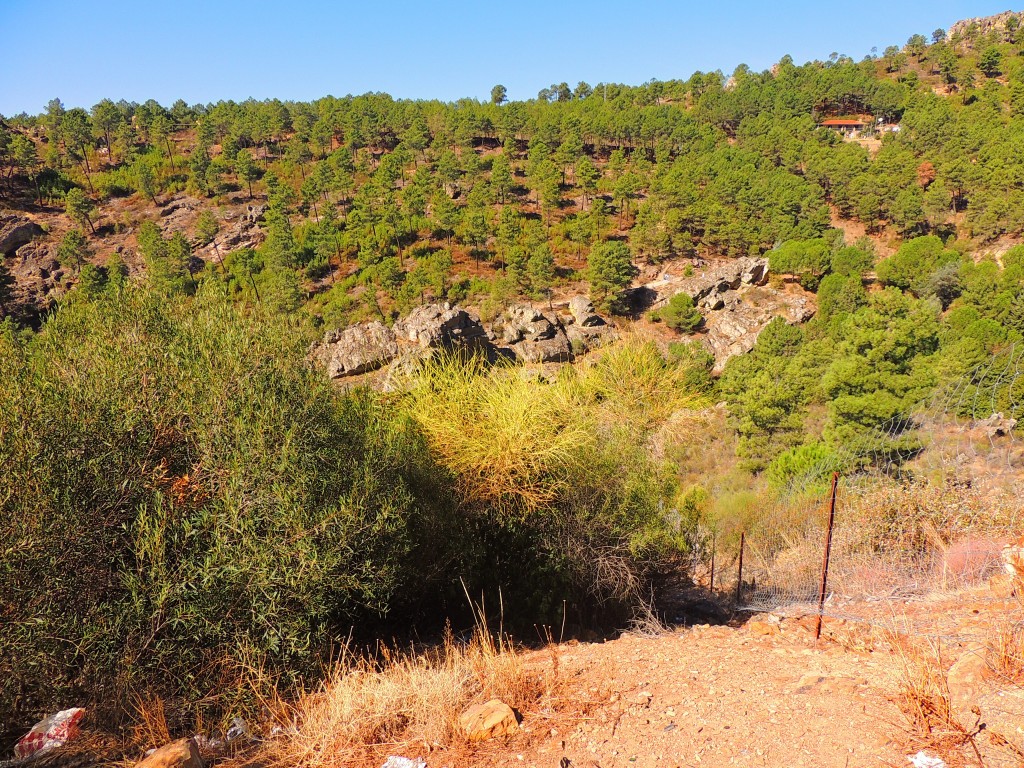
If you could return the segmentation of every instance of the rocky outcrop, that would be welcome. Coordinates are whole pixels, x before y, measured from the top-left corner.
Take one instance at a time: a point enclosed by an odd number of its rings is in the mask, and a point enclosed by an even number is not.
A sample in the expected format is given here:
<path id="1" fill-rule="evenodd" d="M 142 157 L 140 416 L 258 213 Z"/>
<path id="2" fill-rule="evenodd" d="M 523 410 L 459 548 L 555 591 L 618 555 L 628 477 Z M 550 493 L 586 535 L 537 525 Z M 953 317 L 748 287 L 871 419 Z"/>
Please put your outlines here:
<path id="1" fill-rule="evenodd" d="M 265 206 L 259 205 L 248 205 L 245 211 L 241 214 L 229 213 L 223 217 L 222 230 L 214 240 L 221 257 L 234 250 L 249 249 L 256 249 L 265 239 L 265 233 L 259 225 L 265 212 Z M 216 255 L 214 245 L 210 244 L 201 250 L 204 258 L 212 258 Z"/>
<path id="2" fill-rule="evenodd" d="M 605 319 L 598 315 L 591 301 L 586 296 L 576 296 L 569 301 L 568 306 L 571 316 L 565 319 L 566 333 L 573 355 L 580 355 L 598 348 L 618 338 L 617 334 L 614 329 Z"/>
<path id="3" fill-rule="evenodd" d="M 343 330 L 329 332 L 317 348 L 317 354 L 332 379 L 362 374 L 379 368 L 395 359 L 399 353 L 397 338 L 392 330 L 378 320 L 349 327 Z"/>
<path id="4" fill-rule="evenodd" d="M 331 378 L 342 378 L 369 373 L 392 363 L 411 364 L 436 350 L 465 351 L 469 353 L 482 353 L 492 358 L 494 351 L 485 329 L 478 319 L 465 310 L 446 304 L 429 304 L 418 308 L 390 328 L 380 321 L 374 321 L 328 332 L 321 341 L 312 347 L 311 356 L 323 365 Z"/>
<path id="5" fill-rule="evenodd" d="M 1004 437 L 1012 434 L 1017 425 L 1017 420 L 1013 418 L 1007 418 L 1001 412 L 993 414 L 986 419 L 980 420 L 976 424 L 983 432 L 987 438 L 992 439 L 999 437 Z"/>
<path id="6" fill-rule="evenodd" d="M 756 287 L 741 291 L 727 291 L 714 295 L 712 304 L 706 297 L 701 305 L 705 316 L 705 333 L 703 340 L 716 359 L 713 372 L 720 373 L 728 360 L 736 356 L 751 351 L 761 331 L 776 317 L 781 317 L 790 324 L 804 323 L 814 316 L 815 308 L 807 296 L 765 287 Z"/>
<path id="7" fill-rule="evenodd" d="M 639 309 L 658 309 L 679 293 L 687 293 L 699 307 L 717 303 L 717 297 L 729 291 L 735 291 L 744 286 L 761 285 L 768 279 L 768 259 L 744 257 L 709 263 L 698 275 L 682 276 L 664 272 L 657 280 L 642 285 L 631 292 L 630 302 Z"/>
<path id="8" fill-rule="evenodd" d="M 508 348 L 517 359 L 527 363 L 540 363 L 569 362 L 572 356 L 570 341 L 557 317 L 549 316 L 527 305 L 517 305 L 507 310 L 492 322 L 490 336 L 492 343 L 502 348 Z"/>
<path id="9" fill-rule="evenodd" d="M 568 308 L 572 315 L 575 324 L 584 327 L 598 327 L 606 325 L 606 321 L 597 314 L 593 304 L 590 299 L 581 295 L 572 298 L 568 303 Z"/>
<path id="10" fill-rule="evenodd" d="M 14 256 L 6 261 L 6 265 L 15 279 L 14 302 L 6 309 L 17 317 L 30 322 L 53 307 L 59 297 L 66 293 L 70 286 L 68 271 L 55 258 L 53 246 L 43 241 L 34 240 L 19 247 Z"/>
<path id="11" fill-rule="evenodd" d="M 0 216 L 0 257 L 11 256 L 20 248 L 30 243 L 34 238 L 45 234 L 44 230 L 32 220 L 22 215 L 11 212 L 2 212 Z"/>
<path id="12" fill-rule="evenodd" d="M 562 310 L 545 312 L 527 305 L 516 305 L 506 310 L 485 328 L 477 316 L 467 310 L 448 304 L 428 304 L 417 308 L 390 328 L 377 320 L 329 332 L 311 348 L 311 357 L 323 365 L 331 378 L 339 379 L 368 373 L 388 366 L 384 384 L 410 370 L 421 360 L 440 349 L 482 355 L 492 361 L 502 357 L 530 364 L 564 363 L 615 338 L 614 328 L 595 312 L 592 304 L 585 297 L 575 297 L 568 305 L 568 315 Z"/>
<path id="13" fill-rule="evenodd" d="M 1006 11 L 992 16 L 970 18 L 959 21 L 952 25 L 947 32 L 946 40 L 950 41 L 957 40 L 966 35 L 972 28 L 976 30 L 980 36 L 985 36 L 992 32 L 998 32 L 1003 33 L 1007 31 L 1007 25 L 1011 18 L 1016 18 L 1020 20 L 1021 14 L 1010 11 Z"/>
<path id="14" fill-rule="evenodd" d="M 487 333 L 479 319 L 463 309 L 446 304 L 425 304 L 415 309 L 407 316 L 395 324 L 395 333 L 400 340 L 414 344 L 423 349 L 462 349 L 488 351 L 490 344 Z"/>
<path id="15" fill-rule="evenodd" d="M 706 319 L 701 338 L 715 357 L 714 373 L 720 372 L 729 359 L 752 349 L 761 331 L 774 317 L 781 317 L 793 324 L 805 322 L 813 316 L 815 308 L 808 294 L 796 289 L 779 290 L 766 286 L 768 275 L 768 261 L 764 258 L 743 257 L 709 263 L 699 274 L 680 276 L 666 273 L 634 290 L 634 307 L 654 310 L 665 305 L 673 296 L 684 293 L 691 297 Z"/>

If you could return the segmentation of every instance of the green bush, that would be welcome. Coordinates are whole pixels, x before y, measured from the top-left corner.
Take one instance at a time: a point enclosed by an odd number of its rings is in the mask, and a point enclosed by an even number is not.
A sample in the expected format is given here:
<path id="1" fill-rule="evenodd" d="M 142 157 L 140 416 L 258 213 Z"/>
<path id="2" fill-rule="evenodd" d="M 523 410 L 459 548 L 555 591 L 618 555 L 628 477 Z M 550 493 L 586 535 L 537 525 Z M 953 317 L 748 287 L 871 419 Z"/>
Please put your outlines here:
<path id="1" fill-rule="evenodd" d="M 662 309 L 652 314 L 652 319 L 663 321 L 671 329 L 685 333 L 693 333 L 704 321 L 703 316 L 695 306 L 691 297 L 685 293 L 679 293 L 672 297 Z"/>
<path id="2" fill-rule="evenodd" d="M 819 492 L 827 485 L 832 472 L 842 470 L 842 461 L 839 455 L 823 443 L 813 442 L 790 449 L 776 457 L 767 468 L 765 475 L 771 487 L 791 493 L 798 492 Z"/>
<path id="3" fill-rule="evenodd" d="M 68 701 L 122 700 L 138 686 L 151 686 L 166 694 L 206 695 L 244 663 L 267 667 L 287 679 L 318 671 L 325 652 L 358 619 L 408 608 L 451 581 L 446 567 L 472 545 L 457 530 L 448 482 L 413 424 L 368 392 L 341 395 L 306 360 L 307 339 L 299 329 L 272 315 L 235 309 L 214 285 L 195 298 L 164 298 L 132 288 L 98 301 L 74 301 L 62 307 L 33 339 L 19 339 L 8 328 L 0 336 L 0 529 L 0 590 L 4 628 L 0 635 L 0 713 L 11 713 L 16 699 L 34 715 Z"/>

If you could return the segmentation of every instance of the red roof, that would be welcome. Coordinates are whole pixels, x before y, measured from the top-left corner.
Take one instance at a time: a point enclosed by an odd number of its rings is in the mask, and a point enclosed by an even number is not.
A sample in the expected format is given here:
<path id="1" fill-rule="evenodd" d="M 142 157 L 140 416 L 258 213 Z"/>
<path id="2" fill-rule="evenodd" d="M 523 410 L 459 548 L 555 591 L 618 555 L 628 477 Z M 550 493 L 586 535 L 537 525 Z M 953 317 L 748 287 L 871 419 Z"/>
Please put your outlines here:
<path id="1" fill-rule="evenodd" d="M 864 121 L 856 119 L 830 119 L 822 122 L 821 125 L 826 126 L 856 126 L 867 125 Z"/>

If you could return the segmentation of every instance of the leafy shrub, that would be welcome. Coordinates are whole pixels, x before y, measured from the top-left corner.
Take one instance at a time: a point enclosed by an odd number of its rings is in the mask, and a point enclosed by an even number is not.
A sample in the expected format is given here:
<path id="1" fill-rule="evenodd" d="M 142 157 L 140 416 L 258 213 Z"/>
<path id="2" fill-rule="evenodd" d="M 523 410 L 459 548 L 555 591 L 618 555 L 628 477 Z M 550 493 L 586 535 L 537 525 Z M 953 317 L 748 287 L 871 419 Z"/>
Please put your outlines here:
<path id="1" fill-rule="evenodd" d="M 16 697 L 37 713 L 60 702 L 88 700 L 90 692 L 117 701 L 143 681 L 171 694 L 203 695 L 242 663 L 264 666 L 292 678 L 315 671 L 330 643 L 347 631 L 347 622 L 409 606 L 432 592 L 467 539 L 457 535 L 448 486 L 413 424 L 367 393 L 340 395 L 306 363 L 305 335 L 272 315 L 235 309 L 212 286 L 195 298 L 158 299 L 154 294 L 128 288 L 109 300 L 69 302 L 27 342 L 6 330 L 0 340 L 0 452 L 0 582 L 5 630 L 0 633 L 0 712 L 10 712 Z"/>
<path id="2" fill-rule="evenodd" d="M 652 319 L 664 321 L 669 328 L 685 333 L 690 333 L 697 329 L 704 321 L 702 314 L 695 306 L 691 297 L 685 293 L 679 293 L 672 297 L 662 309 L 652 314 Z"/>
<path id="3" fill-rule="evenodd" d="M 673 495 L 671 472 L 653 463 L 645 445 L 655 429 L 700 403 L 689 383 L 689 369 L 666 362 L 652 345 L 629 342 L 607 351 L 593 364 L 565 368 L 554 382 L 524 377 L 518 369 L 486 369 L 478 362 L 434 361 L 415 375 L 406 408 L 420 424 L 439 460 L 456 478 L 464 510 L 490 532 L 486 555 L 493 576 L 505 577 L 505 584 L 520 583 L 524 575 L 545 578 L 547 594 L 534 584 L 506 590 L 505 602 L 535 598 L 530 607 L 535 612 L 561 611 L 561 601 L 551 602 L 551 595 L 590 596 L 618 608 L 635 608 L 648 576 L 666 564 L 682 544 L 660 510 Z"/>

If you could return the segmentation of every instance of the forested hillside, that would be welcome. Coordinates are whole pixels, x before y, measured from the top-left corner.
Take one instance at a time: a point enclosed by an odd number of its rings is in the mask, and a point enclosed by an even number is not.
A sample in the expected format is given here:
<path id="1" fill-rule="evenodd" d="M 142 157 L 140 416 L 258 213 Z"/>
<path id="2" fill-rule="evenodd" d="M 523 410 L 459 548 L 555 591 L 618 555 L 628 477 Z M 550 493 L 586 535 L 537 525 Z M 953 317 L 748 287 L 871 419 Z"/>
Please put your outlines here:
<path id="1" fill-rule="evenodd" d="M 785 56 L 768 71 L 711 72 L 635 86 L 555 83 L 530 101 L 508 102 L 499 84 L 488 101 L 402 101 L 377 93 L 319 100 L 68 105 L 54 98 L 41 113 L 0 120 L 0 463 L 0 592 L 11 596 L 0 617 L 16 629 L 0 637 L 0 711 L 35 712 L 66 691 L 124 691 L 159 676 L 162 692 L 199 699 L 240 665 L 263 665 L 289 683 L 313 674 L 353 623 L 442 615 L 470 587 L 504 589 L 511 619 L 589 621 L 629 616 L 664 575 L 678 568 L 699 524 L 737 514 L 734 498 L 915 450 L 911 408 L 1024 335 L 1024 30 L 1015 14 L 923 34 L 859 61 L 840 55 L 800 65 Z M 386 392 L 334 387 L 308 353 L 316 339 L 371 320 L 383 334 L 419 307 L 447 302 L 490 322 L 519 304 L 552 308 L 584 292 L 622 339 L 581 364 L 528 377 L 454 355 L 428 361 Z M 769 266 L 715 293 L 726 308 L 793 296 L 805 311 L 757 326 L 752 350 L 717 360 L 705 346 L 715 302 L 683 291 L 653 306 L 644 287 L 707 276 L 743 257 L 766 258 Z"/>

